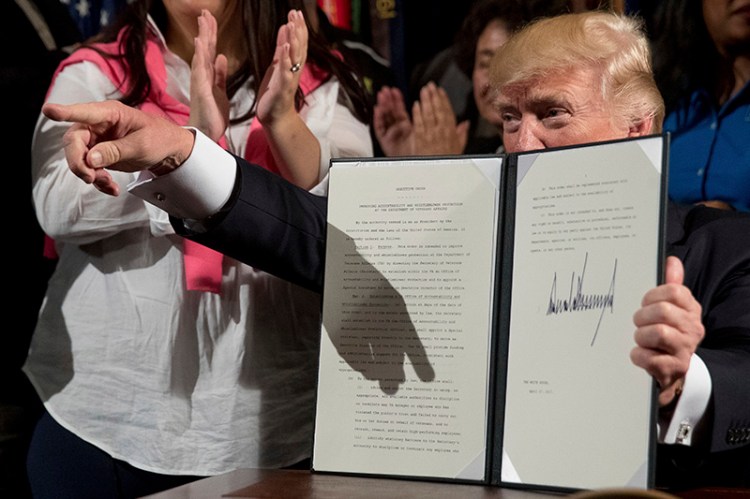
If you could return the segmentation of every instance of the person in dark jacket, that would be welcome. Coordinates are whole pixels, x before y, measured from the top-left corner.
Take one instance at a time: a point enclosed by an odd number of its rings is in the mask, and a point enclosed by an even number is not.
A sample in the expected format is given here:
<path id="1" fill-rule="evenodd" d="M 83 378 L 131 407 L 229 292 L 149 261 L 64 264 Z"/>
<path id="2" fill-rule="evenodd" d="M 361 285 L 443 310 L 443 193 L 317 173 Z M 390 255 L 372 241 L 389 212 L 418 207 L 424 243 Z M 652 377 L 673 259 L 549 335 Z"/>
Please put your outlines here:
<path id="1" fill-rule="evenodd" d="M 654 378 L 659 388 L 659 460 L 656 470 L 657 484 L 673 489 L 716 486 L 743 487 L 750 486 L 750 341 L 750 215 L 700 206 L 681 207 L 672 203 L 668 219 L 668 256 L 665 267 L 665 283 L 648 291 L 634 317 L 635 334 L 631 360 Z M 43 110 L 51 119 L 78 122 L 69 129 L 66 152 L 70 168 L 78 177 L 107 194 L 120 193 L 107 169 L 137 171 L 157 167 L 158 176 L 148 174 L 130 191 L 173 214 L 172 224 L 179 233 L 281 277 L 318 291 L 322 288 L 326 233 L 326 200 L 312 196 L 224 152 L 203 135 L 130 110 L 114 102 L 70 106 L 48 105 Z M 535 22 L 512 37 L 493 60 L 490 80 L 501 96 L 498 103 L 503 119 L 503 141 L 509 153 L 649 135 L 660 132 L 664 113 L 663 101 L 653 79 L 648 42 L 638 20 L 604 11 L 563 15 Z M 219 196 L 206 196 L 206 183 L 218 176 L 222 177 Z M 164 138 L 157 143 L 148 140 L 155 135 Z"/>

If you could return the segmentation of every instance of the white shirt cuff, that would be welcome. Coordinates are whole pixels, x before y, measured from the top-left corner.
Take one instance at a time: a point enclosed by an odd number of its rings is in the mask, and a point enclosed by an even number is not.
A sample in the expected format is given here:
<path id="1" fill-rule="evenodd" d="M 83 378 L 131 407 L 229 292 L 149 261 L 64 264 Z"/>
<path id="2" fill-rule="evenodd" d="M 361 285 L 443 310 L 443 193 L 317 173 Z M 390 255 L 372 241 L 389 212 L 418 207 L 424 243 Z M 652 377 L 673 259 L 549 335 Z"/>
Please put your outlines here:
<path id="1" fill-rule="evenodd" d="M 679 444 L 689 446 L 695 443 L 694 434 L 699 422 L 703 419 L 711 396 L 712 384 L 709 372 L 705 364 L 698 355 L 693 354 L 691 358 L 689 368 L 683 385 L 683 389 L 670 421 L 660 422 L 659 429 L 659 441 L 668 444 Z"/>
<path id="2" fill-rule="evenodd" d="M 165 175 L 157 177 L 147 171 L 142 171 L 136 180 L 128 185 L 129 192 L 158 207 L 175 217 L 184 219 L 203 220 L 217 213 L 229 200 L 235 184 L 237 163 L 234 157 L 198 130 L 195 130 L 195 142 L 191 154 L 180 167 Z"/>

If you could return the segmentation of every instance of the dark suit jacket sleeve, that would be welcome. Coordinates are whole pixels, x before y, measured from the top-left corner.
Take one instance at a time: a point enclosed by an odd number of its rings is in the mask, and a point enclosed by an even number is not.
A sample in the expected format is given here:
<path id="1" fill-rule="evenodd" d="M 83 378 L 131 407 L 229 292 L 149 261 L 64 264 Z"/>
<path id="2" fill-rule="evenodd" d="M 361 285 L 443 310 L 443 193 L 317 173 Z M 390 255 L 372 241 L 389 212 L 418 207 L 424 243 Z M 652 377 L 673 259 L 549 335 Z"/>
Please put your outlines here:
<path id="1" fill-rule="evenodd" d="M 706 334 L 697 352 L 708 368 L 712 382 L 710 450 L 716 452 L 734 449 L 750 444 L 750 216 L 705 208 L 691 210 L 686 222 L 686 238 L 682 241 L 680 255 L 685 265 L 686 284 L 701 303 Z"/>
<path id="2" fill-rule="evenodd" d="M 325 249 L 327 198 L 314 195 L 286 181 L 277 175 L 237 157 L 238 165 L 238 174 L 233 196 L 216 219 L 207 223 L 207 232 L 194 232 L 186 228 L 182 220 L 172 219 L 172 224 L 177 233 L 218 251 L 237 260 L 286 280 L 318 292 L 322 290 Z"/>

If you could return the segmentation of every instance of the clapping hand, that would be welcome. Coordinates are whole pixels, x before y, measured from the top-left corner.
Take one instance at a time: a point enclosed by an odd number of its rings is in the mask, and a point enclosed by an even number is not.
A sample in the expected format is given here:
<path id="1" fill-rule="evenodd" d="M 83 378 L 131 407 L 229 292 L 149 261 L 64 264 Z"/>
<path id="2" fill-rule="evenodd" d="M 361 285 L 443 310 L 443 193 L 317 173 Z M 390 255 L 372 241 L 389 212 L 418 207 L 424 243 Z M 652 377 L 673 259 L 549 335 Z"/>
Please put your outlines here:
<path id="1" fill-rule="evenodd" d="M 466 146 L 469 126 L 469 121 L 456 124 L 456 117 L 448 96 L 444 89 L 430 82 L 421 89 L 419 101 L 414 104 L 412 111 L 415 153 L 419 155 L 454 155 L 461 154 Z"/>
<path id="2" fill-rule="evenodd" d="M 299 83 L 301 73 L 306 61 L 307 53 L 308 31 L 301 11 L 293 10 L 288 13 L 288 22 L 280 27 L 277 36 L 276 48 L 272 64 L 265 73 L 259 92 L 257 114 L 258 118 L 265 127 L 281 125 L 285 119 L 293 118 L 297 111 L 295 107 L 295 96 Z"/>
<path id="3" fill-rule="evenodd" d="M 441 155 L 453 155 L 462 153 L 467 143 L 469 125 L 468 121 L 457 124 L 455 114 L 447 94 L 445 90 L 431 82 L 424 86 L 420 91 L 420 98 L 412 105 L 412 118 L 407 112 L 402 93 L 397 88 L 383 87 L 378 94 L 373 123 L 376 137 L 386 156 Z"/>
<path id="4" fill-rule="evenodd" d="M 405 105 L 403 96 L 399 89 L 393 87 L 383 86 L 377 95 L 377 102 L 373 111 L 373 125 L 376 137 L 386 156 L 407 156 L 414 155 L 414 143 L 413 126 Z"/>
<path id="5" fill-rule="evenodd" d="M 227 58 L 222 54 L 216 54 L 217 32 L 217 24 L 215 18 L 204 8 L 198 18 L 199 35 L 194 39 L 195 49 L 191 65 L 191 100 L 189 125 L 196 127 L 214 141 L 218 141 L 224 134 L 229 122 L 229 102 L 226 91 L 227 67 Z"/>

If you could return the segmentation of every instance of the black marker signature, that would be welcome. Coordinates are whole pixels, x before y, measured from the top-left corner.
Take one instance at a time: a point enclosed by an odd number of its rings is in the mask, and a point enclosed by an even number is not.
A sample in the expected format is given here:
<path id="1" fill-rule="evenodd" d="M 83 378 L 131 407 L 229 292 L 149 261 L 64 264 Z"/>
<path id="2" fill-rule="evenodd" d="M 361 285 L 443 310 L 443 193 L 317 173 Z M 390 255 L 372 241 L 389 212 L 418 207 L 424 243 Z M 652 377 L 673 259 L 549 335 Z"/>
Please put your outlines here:
<path id="1" fill-rule="evenodd" d="M 615 258 L 612 278 L 608 292 L 605 294 L 585 294 L 583 289 L 586 267 L 588 256 L 588 251 L 585 256 L 582 272 L 577 278 L 574 271 L 571 276 L 570 290 L 568 299 L 558 299 L 556 293 L 557 277 L 556 272 L 553 277 L 547 312 L 547 315 L 590 310 L 593 309 L 601 309 L 601 313 L 590 345 L 593 346 L 597 336 L 604 312 L 608 308 L 613 312 L 614 299 L 615 281 L 617 266 L 617 259 Z M 574 292 L 574 283 L 575 285 L 575 295 Z"/>

